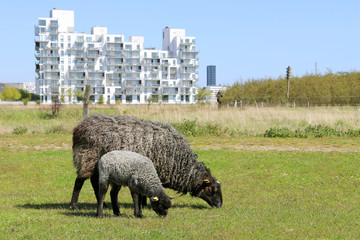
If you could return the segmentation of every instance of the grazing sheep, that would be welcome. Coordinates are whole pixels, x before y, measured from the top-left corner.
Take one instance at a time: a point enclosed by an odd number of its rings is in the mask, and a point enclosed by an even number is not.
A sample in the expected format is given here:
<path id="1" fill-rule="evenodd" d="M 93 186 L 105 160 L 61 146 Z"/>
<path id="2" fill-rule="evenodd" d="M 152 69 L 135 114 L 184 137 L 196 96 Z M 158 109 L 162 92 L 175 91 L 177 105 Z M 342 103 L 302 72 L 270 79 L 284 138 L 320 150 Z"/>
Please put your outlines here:
<path id="1" fill-rule="evenodd" d="M 149 158 L 152 162 L 164 187 L 170 188 L 184 194 L 189 193 L 193 196 L 202 198 L 211 206 L 222 207 L 222 195 L 220 182 L 212 176 L 210 171 L 203 162 L 198 162 L 196 154 L 192 151 L 186 138 L 178 131 L 170 125 L 160 122 L 154 122 L 129 116 L 111 116 L 99 114 L 95 114 L 83 119 L 73 131 L 73 163 L 77 170 L 77 178 L 75 182 L 70 208 L 76 209 L 79 195 L 83 184 L 86 179 L 90 178 L 96 196 L 98 200 L 98 175 L 97 164 L 100 158 L 108 152 L 116 150 L 124 150 L 138 153 Z"/>
<path id="2" fill-rule="evenodd" d="M 99 177 L 99 197 L 100 201 L 98 203 L 97 216 L 102 217 L 103 215 L 103 206 L 104 200 L 109 184 L 112 184 L 111 199 L 114 214 L 119 216 L 120 214 L 117 197 L 122 185 L 123 186 L 128 186 L 131 192 L 134 204 L 134 213 L 135 217 L 142 218 L 143 216 L 141 208 L 141 198 L 144 196 L 149 198 L 153 209 L 159 216 L 166 216 L 171 205 L 171 201 L 169 196 L 165 194 L 163 187 L 151 160 L 137 153 L 126 151 L 112 151 L 102 156 L 98 163 Z"/>

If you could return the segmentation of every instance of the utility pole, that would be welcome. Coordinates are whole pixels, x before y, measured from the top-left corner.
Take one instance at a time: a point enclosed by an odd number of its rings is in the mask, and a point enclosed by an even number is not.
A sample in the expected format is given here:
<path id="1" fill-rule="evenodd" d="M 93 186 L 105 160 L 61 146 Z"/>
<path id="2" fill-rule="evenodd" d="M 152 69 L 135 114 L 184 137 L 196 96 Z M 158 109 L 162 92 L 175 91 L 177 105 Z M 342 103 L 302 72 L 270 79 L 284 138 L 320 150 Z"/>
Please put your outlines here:
<path id="1" fill-rule="evenodd" d="M 286 70 L 287 70 L 286 76 L 287 82 L 287 97 L 286 95 L 288 102 L 289 100 L 289 96 L 290 84 L 291 68 L 289 65 Z"/>
<path id="2" fill-rule="evenodd" d="M 89 98 L 90 94 L 91 86 L 90 84 L 87 84 L 85 88 L 85 90 L 83 102 L 83 118 L 87 117 L 88 113 Z"/>

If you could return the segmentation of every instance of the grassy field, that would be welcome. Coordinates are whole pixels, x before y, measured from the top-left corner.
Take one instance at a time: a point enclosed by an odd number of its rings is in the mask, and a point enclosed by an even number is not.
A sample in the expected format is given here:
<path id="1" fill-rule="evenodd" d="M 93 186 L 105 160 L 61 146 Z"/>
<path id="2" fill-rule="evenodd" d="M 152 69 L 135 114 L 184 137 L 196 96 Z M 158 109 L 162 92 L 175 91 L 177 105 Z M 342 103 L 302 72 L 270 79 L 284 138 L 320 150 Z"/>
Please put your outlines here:
<path id="1" fill-rule="evenodd" d="M 203 201 L 186 195 L 181 197 L 172 190 L 167 190 L 168 194 L 176 197 L 166 219 L 161 219 L 149 208 L 144 210 L 145 219 L 133 219 L 132 201 L 127 188 L 122 189 L 120 196 L 121 210 L 125 216 L 119 218 L 112 216 L 110 209 L 106 210 L 104 219 L 95 218 L 96 206 L 90 183 L 86 182 L 80 197 L 80 211 L 72 211 L 68 209 L 75 175 L 71 160 L 71 135 L 31 135 L 0 135 L 0 179 L 1 183 L 0 188 L 0 233 L 3 239 L 120 239 L 279 239 L 360 239 L 359 225 L 360 219 L 359 197 L 360 177 L 358 169 L 360 168 L 359 147 L 360 139 L 320 139 L 314 142 L 304 139 L 285 139 L 269 140 L 261 142 L 261 138 L 238 139 L 230 138 L 214 138 L 215 145 L 208 144 L 209 138 L 191 138 L 190 140 L 199 157 L 199 161 L 204 161 L 214 174 L 222 183 L 223 188 L 224 206 L 219 209 L 212 209 Z M 297 145 L 305 149 L 314 147 L 308 151 L 290 148 Z M 263 146 L 259 149 L 251 149 L 251 146 Z M 324 152 L 320 146 L 328 146 Z M 109 195 L 105 200 L 109 203 Z"/>
<path id="2" fill-rule="evenodd" d="M 205 162 L 215 177 L 222 182 L 224 205 L 221 209 L 211 209 L 204 201 L 186 195 L 182 196 L 171 190 L 165 190 L 168 194 L 175 197 L 167 219 L 158 218 L 151 208 L 144 209 L 145 219 L 133 219 L 133 208 L 130 194 L 127 188 L 122 189 L 119 196 L 120 210 L 124 215 L 120 217 L 113 216 L 111 208 L 104 211 L 106 216 L 103 220 L 95 218 L 96 209 L 95 198 L 89 181 L 86 182 L 80 196 L 79 211 L 70 211 L 69 204 L 76 175 L 72 165 L 71 138 L 71 130 L 81 118 L 81 108 L 65 108 L 56 119 L 46 119 L 50 110 L 29 107 L 11 108 L 1 107 L 0 113 L 0 239 L 220 239 L 360 239 L 360 210 L 359 206 L 360 186 L 360 138 L 335 137 L 302 139 L 292 138 L 274 138 L 253 137 L 255 129 L 246 137 L 222 136 L 188 137 L 192 147 L 199 156 L 199 161 Z M 131 106 L 118 106 L 110 108 L 92 108 L 90 112 L 101 112 L 111 114 L 125 114 L 169 122 L 179 122 L 196 117 L 199 122 L 219 121 L 230 127 L 232 118 L 240 123 L 235 127 L 241 128 L 250 127 L 253 123 L 248 122 L 252 119 L 265 130 L 271 127 L 288 126 L 297 126 L 302 121 L 317 121 L 333 126 L 359 129 L 359 112 L 354 108 L 282 109 L 212 109 L 206 106 L 198 109 L 193 106 L 164 108 L 163 106 L 152 106 L 148 109 Z M 13 129 L 21 125 L 27 127 L 28 131 L 22 135 L 13 134 Z M 59 134 L 54 134 L 50 129 L 60 126 Z M 105 202 L 111 201 L 108 195 Z"/>

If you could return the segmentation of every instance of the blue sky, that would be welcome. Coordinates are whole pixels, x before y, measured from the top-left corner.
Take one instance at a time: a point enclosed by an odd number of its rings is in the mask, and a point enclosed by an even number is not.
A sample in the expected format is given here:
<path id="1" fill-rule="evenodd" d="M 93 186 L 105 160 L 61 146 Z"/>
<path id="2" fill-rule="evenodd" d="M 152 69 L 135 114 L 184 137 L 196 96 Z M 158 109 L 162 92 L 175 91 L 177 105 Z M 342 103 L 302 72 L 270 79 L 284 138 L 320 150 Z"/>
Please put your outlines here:
<path id="1" fill-rule="evenodd" d="M 67 0 L 57 1 L 48 0 L 24 1 L 3 1 L 0 11 L 1 36 L 0 41 L 2 56 L 0 60 L 0 82 L 21 82 L 34 81 L 35 73 L 34 27 L 39 17 L 49 17 L 49 11 L 54 7 L 75 11 L 75 31 L 89 33 L 92 26 L 107 26 L 109 34 L 124 34 L 126 38 L 132 35 L 145 36 L 145 47 L 154 47 L 161 50 L 162 29 L 167 26 L 186 29 L 186 35 L 196 37 L 196 45 L 200 51 L 199 58 L 200 65 L 198 86 L 202 87 L 206 85 L 206 65 L 217 65 L 217 83 L 223 85 L 232 85 L 235 81 L 271 77 L 275 78 L 285 75 L 286 67 L 290 65 L 294 75 L 301 76 L 308 73 L 315 73 L 315 62 L 319 73 L 360 70 L 360 1 L 356 0 L 256 0 L 190 1 L 186 0 L 178 1 L 92 1 Z"/>

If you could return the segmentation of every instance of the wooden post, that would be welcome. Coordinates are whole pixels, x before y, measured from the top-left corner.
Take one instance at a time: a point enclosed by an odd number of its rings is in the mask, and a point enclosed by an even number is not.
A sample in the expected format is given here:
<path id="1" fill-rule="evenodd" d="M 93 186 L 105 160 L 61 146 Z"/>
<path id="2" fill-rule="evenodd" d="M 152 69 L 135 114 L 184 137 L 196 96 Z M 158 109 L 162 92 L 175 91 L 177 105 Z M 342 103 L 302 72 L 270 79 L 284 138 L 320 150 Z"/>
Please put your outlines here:
<path id="1" fill-rule="evenodd" d="M 89 98 L 90 94 L 91 86 L 90 84 L 87 84 L 85 88 L 84 98 L 83 103 L 83 118 L 87 117 L 88 113 Z"/>

